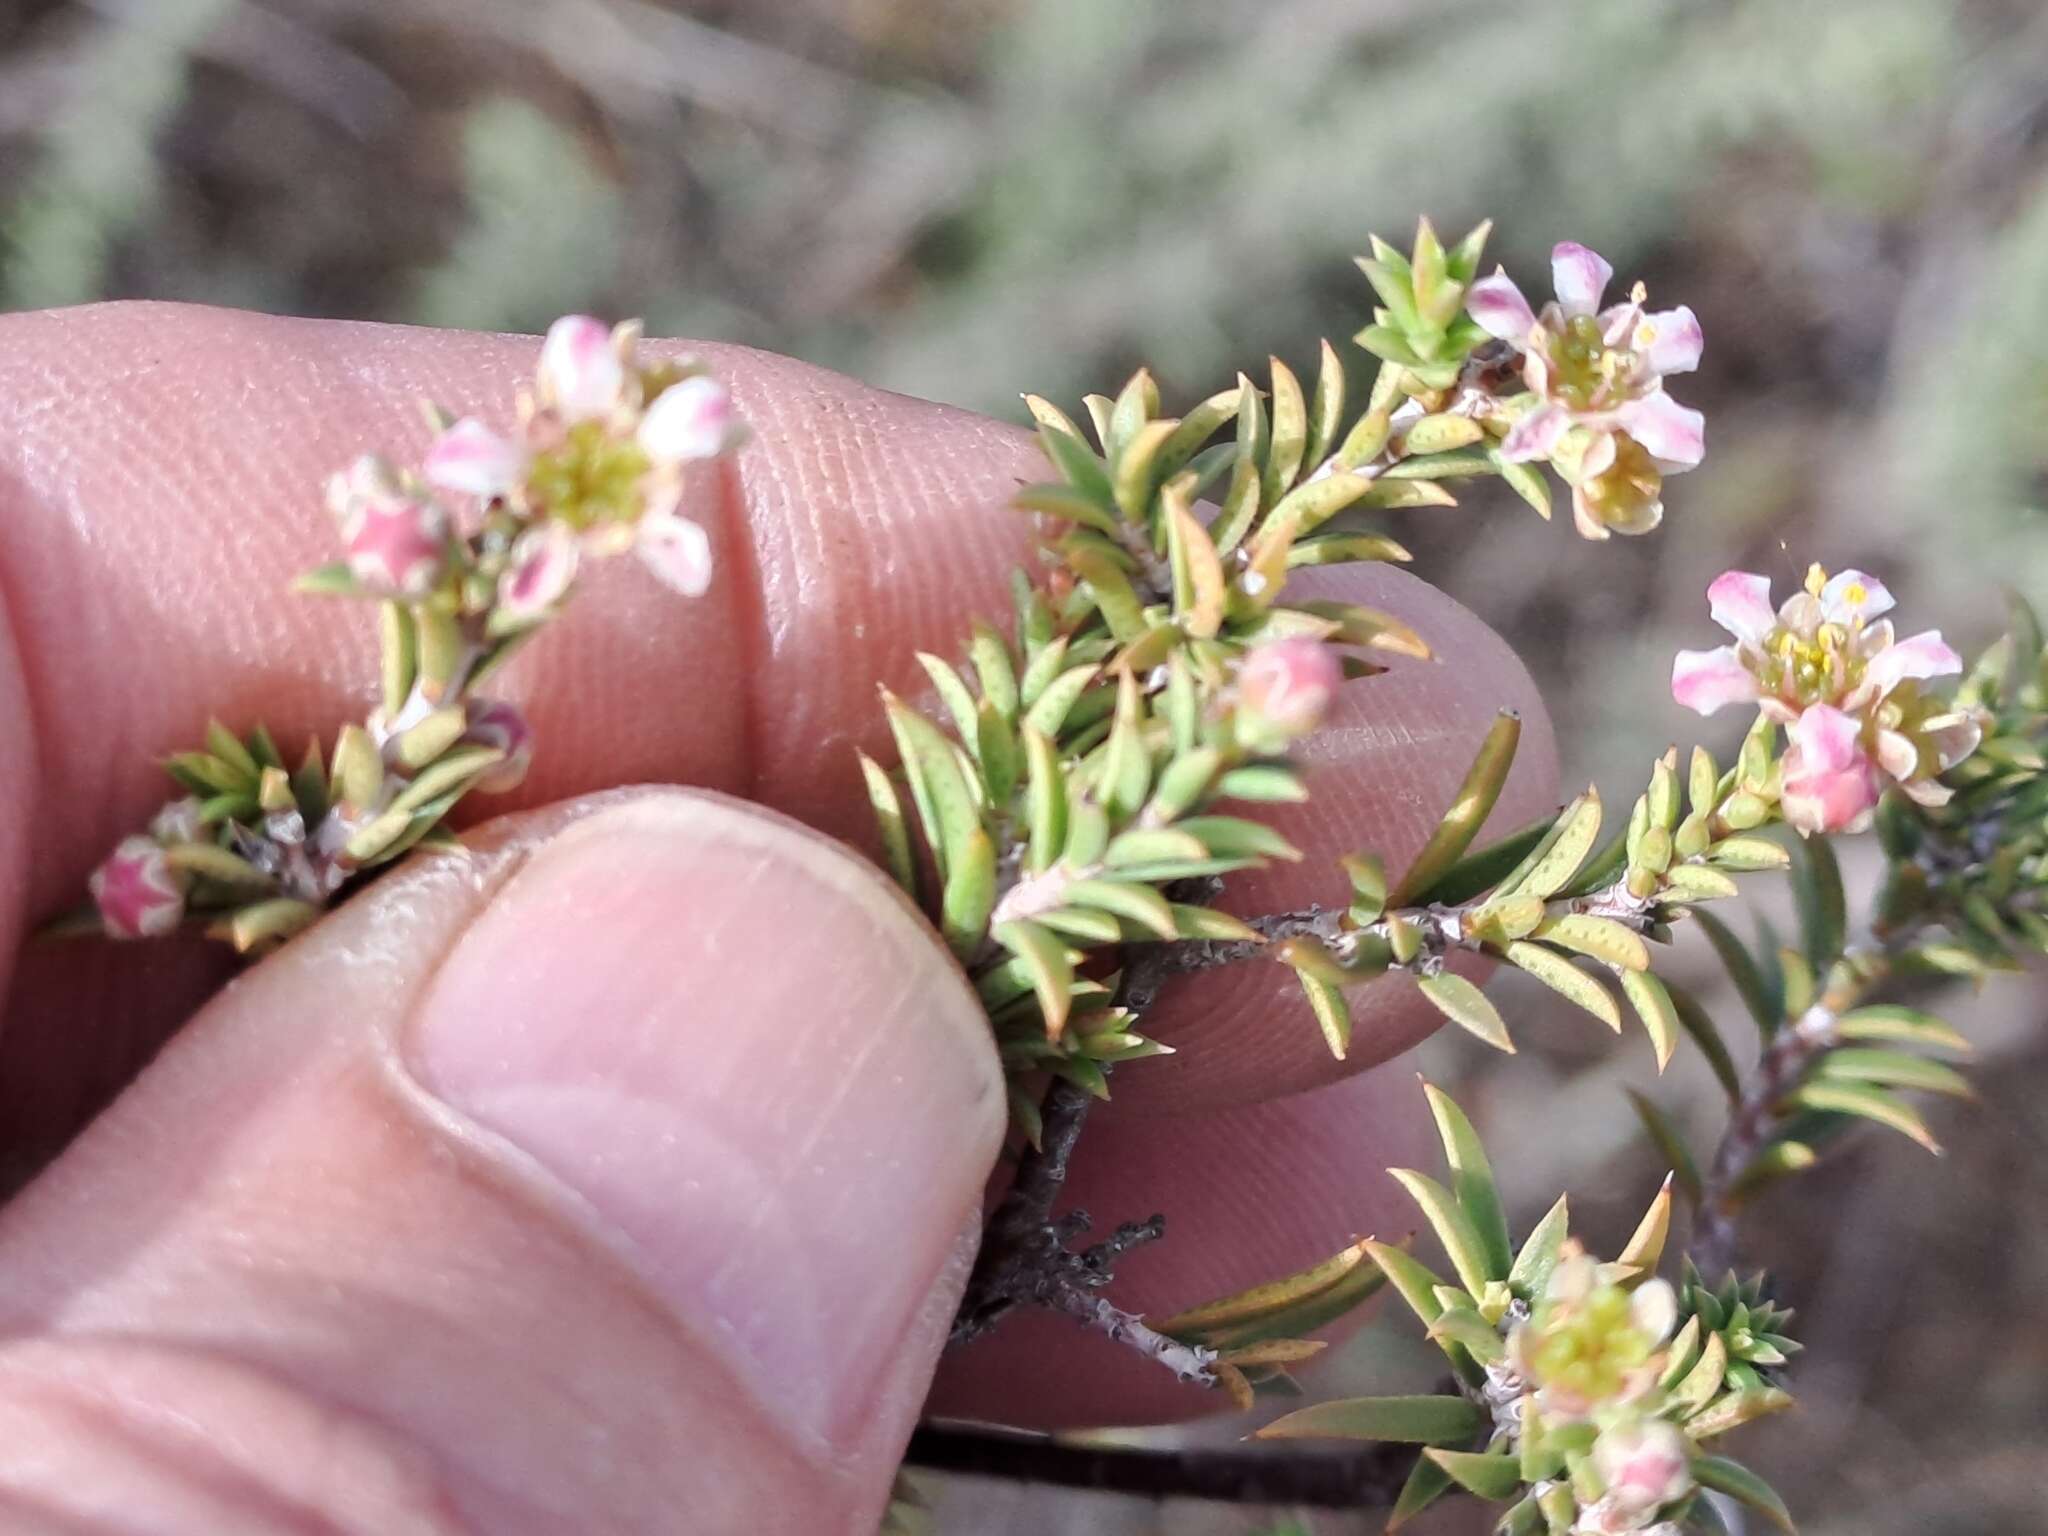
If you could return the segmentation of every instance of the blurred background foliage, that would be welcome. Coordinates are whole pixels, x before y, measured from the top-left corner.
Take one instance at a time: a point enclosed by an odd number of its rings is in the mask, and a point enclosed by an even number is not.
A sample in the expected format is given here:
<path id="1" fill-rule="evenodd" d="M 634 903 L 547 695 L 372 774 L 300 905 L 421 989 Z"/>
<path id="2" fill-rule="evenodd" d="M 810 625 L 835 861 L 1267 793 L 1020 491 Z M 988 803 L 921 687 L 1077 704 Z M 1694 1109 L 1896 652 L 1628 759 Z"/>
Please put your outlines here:
<path id="1" fill-rule="evenodd" d="M 1277 352 L 1297 367 L 1363 322 L 1368 297 L 1347 259 L 1374 229 L 1400 240 L 1421 212 L 1451 230 L 1494 216 L 1497 255 L 1532 279 L 1554 239 L 1582 238 L 1704 317 L 1708 362 L 1679 394 L 1710 415 L 1708 463 L 1673 488 L 1664 533 L 1592 552 L 1508 505 L 1411 515 L 1418 568 L 1501 626 L 1539 675 L 1564 730 L 1568 773 L 1632 794 L 1647 754 L 1687 734 L 1652 663 L 1679 643 L 1711 643 L 1700 591 L 1715 570 L 1742 563 L 1790 582 L 1813 555 L 1884 570 L 1912 612 L 1973 643 L 1994 631 L 2001 583 L 2048 594 L 2048 14 L 2036 0 L 479 0 L 0 0 L 0 309 L 150 296 L 322 315 L 531 330 L 568 308 L 645 315 L 654 331 L 742 340 L 848 370 L 887 386 L 1021 419 L 1019 387 L 1071 400 L 1146 361 L 1183 404 Z M 2011 987 L 1978 1010 L 1993 1067 L 1943 1166 L 1879 1144 L 1775 1207 L 1770 1258 L 1808 1311 L 1807 1411 L 1756 1456 L 1825 1535 L 2042 1530 L 2039 1468 L 2048 1462 L 2048 1244 L 2038 1223 L 1997 1219 L 1990 1195 L 2048 1211 L 2048 1075 L 2033 993 Z M 1649 1064 L 1559 1018 L 1507 1075 L 1440 1042 L 1435 1057 L 1514 1159 L 1523 1200 L 1613 1183 L 1617 1227 L 1643 1194 L 1601 1168 L 1640 1157 L 1616 1084 L 1647 1081 Z M 980 1489 L 957 1530 L 1245 1531 L 1249 1518 L 1071 1500 L 1009 1506 Z M 1711 1126 L 1712 1085 L 1680 1067 L 1659 1095 Z M 1403 1346 L 1374 1329 L 1327 1376 L 1352 1374 Z"/>

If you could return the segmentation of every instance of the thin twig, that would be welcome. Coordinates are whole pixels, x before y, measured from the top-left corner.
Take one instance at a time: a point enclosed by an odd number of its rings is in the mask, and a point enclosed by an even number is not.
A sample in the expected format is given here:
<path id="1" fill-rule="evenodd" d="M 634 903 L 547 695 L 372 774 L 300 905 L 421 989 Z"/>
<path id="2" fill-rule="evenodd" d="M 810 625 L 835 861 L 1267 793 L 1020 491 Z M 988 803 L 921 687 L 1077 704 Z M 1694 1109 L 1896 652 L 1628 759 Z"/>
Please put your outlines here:
<path id="1" fill-rule="evenodd" d="M 1164 1451 L 1101 1448 L 1068 1444 L 1046 1437 L 923 1426 L 913 1433 L 905 1457 L 907 1465 L 940 1471 L 1163 1500 L 1181 1498 L 1233 1504 L 1351 1510 L 1384 1509 L 1393 1502 L 1414 1461 L 1413 1448 L 1379 1443 L 1355 1452 L 1217 1449 Z"/>

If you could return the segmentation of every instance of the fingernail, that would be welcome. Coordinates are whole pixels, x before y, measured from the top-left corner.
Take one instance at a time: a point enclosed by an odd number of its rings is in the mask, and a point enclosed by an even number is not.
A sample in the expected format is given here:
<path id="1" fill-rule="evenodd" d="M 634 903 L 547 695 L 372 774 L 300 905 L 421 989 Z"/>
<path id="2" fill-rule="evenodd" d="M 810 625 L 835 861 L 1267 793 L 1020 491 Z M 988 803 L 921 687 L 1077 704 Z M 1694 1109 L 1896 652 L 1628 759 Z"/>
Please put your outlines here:
<path id="1" fill-rule="evenodd" d="M 987 1024 L 967 985 L 926 928 L 867 865 L 793 824 L 712 796 L 658 793 L 572 825 L 535 853 L 458 943 L 424 997 L 405 1049 L 426 1090 L 566 1188 L 683 1323 L 726 1361 L 794 1436 L 841 1441 L 947 1262 L 965 1212 L 977 1201 L 1001 1134 L 1003 1095 Z"/>

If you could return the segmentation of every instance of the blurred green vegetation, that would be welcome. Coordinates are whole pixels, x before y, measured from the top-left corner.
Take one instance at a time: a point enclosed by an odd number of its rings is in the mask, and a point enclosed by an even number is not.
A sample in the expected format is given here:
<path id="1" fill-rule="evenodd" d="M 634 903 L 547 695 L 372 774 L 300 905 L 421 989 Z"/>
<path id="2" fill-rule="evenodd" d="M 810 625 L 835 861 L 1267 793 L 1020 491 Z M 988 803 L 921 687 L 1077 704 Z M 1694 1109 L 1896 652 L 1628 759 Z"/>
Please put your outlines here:
<path id="1" fill-rule="evenodd" d="M 1070 399 L 1148 361 L 1177 401 L 1363 324 L 1368 293 L 1347 262 L 1373 229 L 1397 238 L 1425 211 L 1449 229 L 1494 216 L 1497 254 L 1540 286 L 1542 253 L 1559 237 L 1584 239 L 1705 320 L 1707 366 L 1677 393 L 1709 414 L 1708 463 L 1672 487 L 1664 532 L 1594 552 L 1502 502 L 1407 526 L 1421 570 L 1497 623 L 1539 674 L 1564 729 L 1570 776 L 1611 765 L 1617 792 L 1644 756 L 1687 730 L 1645 657 L 1708 641 L 1703 584 L 1731 563 L 1793 578 L 1812 557 L 1882 569 L 1913 612 L 1971 643 L 1992 630 L 2000 582 L 2048 597 L 2048 10 L 2029 0 L 677 0 L 16 0 L 0 6 L 0 309 L 129 296 L 186 299 L 323 315 L 532 330 L 567 308 L 646 316 L 652 330 L 736 339 L 844 368 L 888 386 L 1018 418 L 1020 387 Z M 1987 1249 L 1972 1180 L 2020 1181 L 2040 1208 L 2045 1067 L 2036 1031 L 2010 1030 L 1990 1112 L 1940 1169 L 1873 1154 L 1923 1205 L 1814 1200 L 1794 1279 L 1811 1292 L 1854 1297 L 1873 1264 L 1921 1310 L 1908 1335 L 1897 1296 L 1833 1339 L 1844 1402 L 1809 1416 L 1772 1469 L 1823 1533 L 2012 1530 L 2019 1468 L 2048 1456 L 2048 1329 L 1997 1350 L 1974 1318 L 2038 1294 L 2048 1263 L 2037 1235 Z M 1611 1155 L 1626 1115 L 1597 1063 L 1605 1042 L 1572 1043 L 1548 1067 L 1615 1135 L 1573 1150 Z M 1872 1220 L 1899 1242 L 1960 1244 L 1969 1257 L 1898 1264 L 1867 1235 Z"/>

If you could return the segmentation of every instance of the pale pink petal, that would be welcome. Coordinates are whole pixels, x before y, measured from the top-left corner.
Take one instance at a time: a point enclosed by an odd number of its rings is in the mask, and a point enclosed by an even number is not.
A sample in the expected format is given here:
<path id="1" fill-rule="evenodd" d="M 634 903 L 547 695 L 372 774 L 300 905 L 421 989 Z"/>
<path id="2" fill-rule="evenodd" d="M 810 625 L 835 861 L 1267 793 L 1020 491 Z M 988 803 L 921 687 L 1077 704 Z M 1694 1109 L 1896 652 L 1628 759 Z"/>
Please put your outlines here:
<path id="1" fill-rule="evenodd" d="M 1342 667 L 1335 653 L 1319 641 L 1302 636 L 1266 642 L 1254 648 L 1241 664 L 1238 675 L 1239 702 L 1245 713 L 1291 737 L 1304 734 L 1319 726 L 1343 681 Z"/>
<path id="2" fill-rule="evenodd" d="M 1525 295 L 1503 269 L 1497 268 L 1495 274 L 1472 284 L 1467 294 L 1467 309 L 1477 323 L 1490 335 L 1520 347 L 1526 347 L 1530 330 L 1535 323 L 1535 315 Z"/>
<path id="3" fill-rule="evenodd" d="M 1563 242 L 1555 246 L 1552 255 L 1553 285 L 1557 299 L 1568 316 L 1592 315 L 1599 309 L 1602 296 L 1613 275 L 1613 266 L 1588 248 L 1574 242 Z"/>
<path id="4" fill-rule="evenodd" d="M 1911 739 L 1897 731 L 1885 730 L 1879 732 L 1877 740 L 1877 759 L 1880 767 L 1888 776 L 1902 783 L 1912 780 L 1918 772 L 1921 752 Z"/>
<path id="5" fill-rule="evenodd" d="M 1954 792 L 1952 788 L 1933 779 L 1923 779 L 1901 783 L 1900 788 L 1907 797 L 1922 806 L 1932 808 L 1946 804 L 1953 796 Z"/>
<path id="6" fill-rule="evenodd" d="M 736 423 L 731 399 L 725 387 L 712 378 L 702 375 L 683 380 L 664 391 L 648 408 L 637 433 L 640 446 L 656 461 L 681 462 L 710 458 L 722 453 L 732 439 Z"/>
<path id="7" fill-rule="evenodd" d="M 1704 419 L 1701 412 L 1681 406 L 1660 388 L 1619 408 L 1615 415 L 1620 426 L 1656 460 L 1660 468 L 1668 473 L 1689 469 L 1699 464 L 1704 457 Z"/>
<path id="8" fill-rule="evenodd" d="M 1921 728 L 1922 737 L 1932 748 L 1942 771 L 1949 769 L 1973 754 L 1981 743 L 1982 729 L 1977 715 L 1970 713 L 1958 713 L 1934 718 L 1923 722 Z"/>
<path id="9" fill-rule="evenodd" d="M 543 400 L 571 421 L 607 416 L 618 404 L 625 380 L 624 366 L 612 342 L 611 331 L 598 319 L 581 315 L 561 318 L 552 325 L 543 344 L 538 374 Z"/>
<path id="10" fill-rule="evenodd" d="M 574 531 L 559 522 L 547 521 L 527 530 L 512 548 L 508 565 L 499 580 L 497 608 L 508 621 L 534 620 L 549 611 L 567 591 L 577 573 L 582 553 Z"/>
<path id="11" fill-rule="evenodd" d="M 113 937 L 127 939 L 159 936 L 175 929 L 185 913 L 182 880 L 169 865 L 164 848 L 151 837 L 136 835 L 125 838 L 91 876 L 87 886 L 98 909 L 106 932 Z"/>
<path id="12" fill-rule="evenodd" d="M 1906 678 L 1924 679 L 1961 673 L 1962 658 L 1942 640 L 1938 631 L 1929 630 L 1895 643 L 1870 659 L 1863 681 L 1881 697 Z"/>
<path id="13" fill-rule="evenodd" d="M 1717 577 L 1707 588 L 1711 616 L 1716 623 L 1740 640 L 1760 645 L 1779 620 L 1770 598 L 1771 583 L 1768 576 L 1731 569 Z"/>
<path id="14" fill-rule="evenodd" d="M 421 465 L 424 478 L 441 489 L 487 499 L 509 495 L 524 474 L 528 457 L 522 446 L 490 429 L 475 418 L 463 418 L 441 432 L 430 446 Z"/>
<path id="15" fill-rule="evenodd" d="M 640 524 L 637 549 L 643 561 L 665 585 L 686 596 L 699 597 L 708 589 L 713 572 L 713 560 L 709 537 L 701 525 L 685 517 L 669 516 L 644 518 Z"/>
<path id="16" fill-rule="evenodd" d="M 1703 351 L 1703 329 L 1690 307 L 1680 306 L 1670 310 L 1645 314 L 1636 325 L 1631 340 L 1636 350 L 1644 356 L 1653 372 L 1659 376 L 1692 371 L 1697 368 Z"/>
<path id="17" fill-rule="evenodd" d="M 1588 540 L 1608 540 L 1611 536 L 1611 531 L 1601 519 L 1588 496 L 1586 483 L 1582 481 L 1573 487 L 1573 519 L 1576 532 Z"/>
<path id="18" fill-rule="evenodd" d="M 1852 569 L 1838 573 L 1827 581 L 1820 595 L 1823 612 L 1830 622 L 1846 624 L 1855 619 L 1873 621 L 1894 607 L 1894 599 L 1882 582 L 1863 572 Z"/>
<path id="19" fill-rule="evenodd" d="M 1803 765 L 1810 771 L 1836 772 L 1846 769 L 1860 756 L 1860 722 L 1830 705 L 1813 705 L 1806 709 L 1787 731 L 1793 748 L 1801 753 Z"/>
<path id="20" fill-rule="evenodd" d="M 1683 1434 L 1667 1421 L 1652 1419 L 1617 1425 L 1603 1432 L 1593 1448 L 1593 1464 L 1605 1488 L 1621 1502 L 1647 1513 L 1679 1498 L 1693 1488 L 1690 1448 Z"/>
<path id="21" fill-rule="evenodd" d="M 1812 706 L 1790 728 L 1795 741 L 1782 760 L 1781 808 L 1788 822 L 1803 835 L 1860 831 L 1871 822 L 1882 785 L 1877 767 L 1862 749 L 1854 720 L 1826 706 Z"/>
<path id="22" fill-rule="evenodd" d="M 1503 455 L 1510 463 L 1549 459 L 1572 424 L 1570 415 L 1563 407 L 1543 403 L 1521 417 L 1510 430 L 1502 445 Z"/>
<path id="23" fill-rule="evenodd" d="M 363 505 L 348 536 L 346 554 L 349 567 L 358 580 L 373 590 L 413 597 L 423 596 L 438 584 L 445 570 L 446 531 L 444 518 L 434 506 L 404 498 L 385 498 Z"/>
<path id="24" fill-rule="evenodd" d="M 1756 678 L 1740 660 L 1735 647 L 1725 646 L 1711 651 L 1680 650 L 1675 659 L 1672 677 L 1672 692 L 1676 702 L 1703 715 L 1710 715 L 1726 705 L 1755 701 L 1760 691 Z"/>

